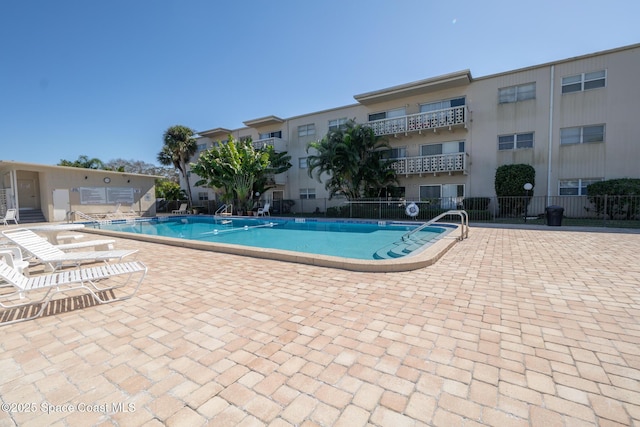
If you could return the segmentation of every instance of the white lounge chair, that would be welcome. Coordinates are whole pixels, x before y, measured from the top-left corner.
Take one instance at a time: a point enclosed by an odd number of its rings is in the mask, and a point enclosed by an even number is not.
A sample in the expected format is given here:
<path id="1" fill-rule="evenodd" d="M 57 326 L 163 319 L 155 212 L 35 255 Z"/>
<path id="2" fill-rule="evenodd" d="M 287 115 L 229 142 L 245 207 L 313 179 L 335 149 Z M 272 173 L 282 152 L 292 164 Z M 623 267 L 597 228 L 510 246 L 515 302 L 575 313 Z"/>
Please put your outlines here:
<path id="1" fill-rule="evenodd" d="M 257 212 L 257 216 L 262 216 L 269 215 L 270 217 L 270 203 L 268 202 L 266 202 L 263 208 L 258 208 Z"/>
<path id="2" fill-rule="evenodd" d="M 0 306 L 5 309 L 20 309 L 13 313 L 4 312 L 0 317 L 4 320 L 0 325 L 5 325 L 28 320 L 38 317 L 43 314 L 47 306 L 56 294 L 77 290 L 87 290 L 97 303 L 107 303 L 131 298 L 137 291 L 147 272 L 147 267 L 140 262 L 133 262 L 106 264 L 94 267 L 69 270 L 32 277 L 26 277 L 15 268 L 0 259 L 0 278 L 7 282 L 15 291 L 8 293 L 3 293 L 0 297 Z M 110 292 L 112 298 L 104 298 L 109 296 L 100 293 L 110 291 L 129 285 L 136 274 L 140 276 L 133 290 L 120 296 Z M 24 307 L 32 304 L 36 304 L 31 307 Z M 97 286 L 98 280 L 101 286 Z"/>
<path id="3" fill-rule="evenodd" d="M 77 252 L 65 252 L 30 230 L 21 228 L 5 230 L 2 234 L 9 240 L 34 257 L 40 263 L 45 264 L 48 269 L 53 270 L 69 265 L 78 266 L 83 263 L 90 262 L 107 261 L 115 259 L 120 260 L 129 255 L 136 253 L 138 250 L 119 250 L 99 251 Z"/>
<path id="4" fill-rule="evenodd" d="M 121 206 L 123 206 L 119 203 L 117 205 L 115 210 L 106 214 L 106 218 L 114 220 L 121 219 L 134 218 L 138 216 L 136 212 L 133 210 L 133 206 L 129 208 L 129 211 L 125 212 L 121 211 Z"/>
<path id="5" fill-rule="evenodd" d="M 179 208 L 180 209 L 172 210 L 172 214 L 187 214 L 188 212 L 187 208 L 188 204 L 183 202 Z"/>
<path id="6" fill-rule="evenodd" d="M 5 213 L 4 217 L 0 219 L 3 223 L 3 225 L 9 225 L 7 221 L 12 221 L 16 224 L 18 224 L 17 217 L 16 219 L 17 214 L 17 210 L 15 209 L 8 209 Z"/>
<path id="7" fill-rule="evenodd" d="M 0 250 L 0 260 L 4 259 L 4 262 L 13 268 L 20 273 L 28 276 L 28 272 L 29 262 L 23 259 L 22 254 L 20 248 L 16 247 L 2 247 Z"/>

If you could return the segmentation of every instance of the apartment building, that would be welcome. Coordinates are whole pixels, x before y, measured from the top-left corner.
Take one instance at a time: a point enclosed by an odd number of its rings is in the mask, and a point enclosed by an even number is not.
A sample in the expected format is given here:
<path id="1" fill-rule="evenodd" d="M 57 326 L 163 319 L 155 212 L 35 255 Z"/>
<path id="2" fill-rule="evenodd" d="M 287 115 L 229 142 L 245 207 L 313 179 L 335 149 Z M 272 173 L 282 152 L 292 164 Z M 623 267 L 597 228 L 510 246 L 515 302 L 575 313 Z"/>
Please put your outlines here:
<path id="1" fill-rule="evenodd" d="M 522 163 L 532 165 L 536 172 L 534 196 L 584 195 L 588 184 L 598 180 L 618 178 L 640 178 L 640 142 L 633 123 L 640 118 L 638 102 L 640 98 L 640 44 L 619 48 L 482 77 L 472 77 L 470 69 L 357 95 L 354 104 L 287 118 L 273 115 L 245 121 L 245 127 L 237 129 L 217 128 L 198 132 L 199 151 L 209 148 L 216 141 L 224 141 L 231 135 L 238 139 L 251 137 L 256 146 L 270 144 L 292 156 L 293 168 L 275 178 L 276 187 L 263 197 L 269 200 L 292 199 L 322 199 L 328 197 L 324 184 L 309 176 L 306 163 L 308 142 L 323 138 L 331 128 L 340 126 L 348 119 L 371 126 L 376 134 L 387 139 L 392 148 L 390 156 L 398 161 L 394 165 L 404 197 L 413 200 L 440 198 L 456 200 L 466 197 L 495 196 L 494 185 L 495 170 L 501 165 Z M 211 201 L 215 196 L 211 189 L 193 187 L 194 198 Z"/>

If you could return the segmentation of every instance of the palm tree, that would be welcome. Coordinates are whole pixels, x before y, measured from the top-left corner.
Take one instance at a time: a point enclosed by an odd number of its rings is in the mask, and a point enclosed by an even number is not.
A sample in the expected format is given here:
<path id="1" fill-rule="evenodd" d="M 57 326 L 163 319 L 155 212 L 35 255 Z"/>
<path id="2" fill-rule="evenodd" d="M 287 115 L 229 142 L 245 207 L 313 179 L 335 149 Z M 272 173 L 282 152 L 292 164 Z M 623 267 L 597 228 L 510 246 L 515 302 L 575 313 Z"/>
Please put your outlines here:
<path id="1" fill-rule="evenodd" d="M 167 166 L 172 165 L 177 169 L 185 180 L 189 206 L 191 205 L 193 199 L 189 179 L 189 175 L 187 169 L 188 162 L 197 150 L 197 144 L 194 137 L 195 131 L 185 126 L 176 125 L 167 129 L 163 136 L 164 146 L 157 156 L 157 160 L 163 165 Z"/>
<path id="2" fill-rule="evenodd" d="M 315 154 L 310 154 L 307 159 L 309 177 L 315 173 L 317 180 L 322 183 L 322 175 L 325 174 L 325 187 L 330 193 L 330 197 L 337 195 L 344 195 L 350 199 L 375 196 L 384 188 L 397 182 L 395 172 L 391 167 L 393 160 L 386 159 L 384 155 L 390 148 L 387 142 L 379 138 L 370 127 L 356 124 L 351 120 L 346 123 L 345 128 L 331 131 L 321 140 L 309 144 L 306 151 L 315 150 Z"/>

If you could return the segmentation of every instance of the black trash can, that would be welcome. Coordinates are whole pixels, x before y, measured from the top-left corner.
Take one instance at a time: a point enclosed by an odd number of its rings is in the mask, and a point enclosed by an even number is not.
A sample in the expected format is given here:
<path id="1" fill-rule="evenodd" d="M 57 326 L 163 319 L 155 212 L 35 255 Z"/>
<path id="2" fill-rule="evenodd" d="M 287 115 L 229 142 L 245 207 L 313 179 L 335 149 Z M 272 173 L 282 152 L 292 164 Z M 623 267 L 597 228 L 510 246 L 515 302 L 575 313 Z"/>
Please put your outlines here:
<path id="1" fill-rule="evenodd" d="M 564 208 L 560 206 L 549 206 L 545 208 L 546 216 L 547 226 L 561 226 L 563 217 Z"/>

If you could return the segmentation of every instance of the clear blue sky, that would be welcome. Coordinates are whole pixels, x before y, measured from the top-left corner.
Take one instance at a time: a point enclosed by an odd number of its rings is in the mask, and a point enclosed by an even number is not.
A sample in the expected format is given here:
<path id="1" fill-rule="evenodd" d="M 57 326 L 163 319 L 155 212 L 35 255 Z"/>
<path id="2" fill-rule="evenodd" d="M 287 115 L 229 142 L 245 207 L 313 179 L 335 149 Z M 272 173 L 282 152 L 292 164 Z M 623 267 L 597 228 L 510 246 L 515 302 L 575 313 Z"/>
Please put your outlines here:
<path id="1" fill-rule="evenodd" d="M 466 69 L 477 77 L 640 42 L 640 1 L 546 0 L 534 1 L 336 0 L 102 0 L 0 0 L 0 159 L 49 164 L 85 155 L 107 161 L 117 158 L 155 163 L 165 129 L 178 123 L 199 130 L 241 127 L 243 121 L 273 114 L 283 118 L 355 103 L 353 95 Z"/>

